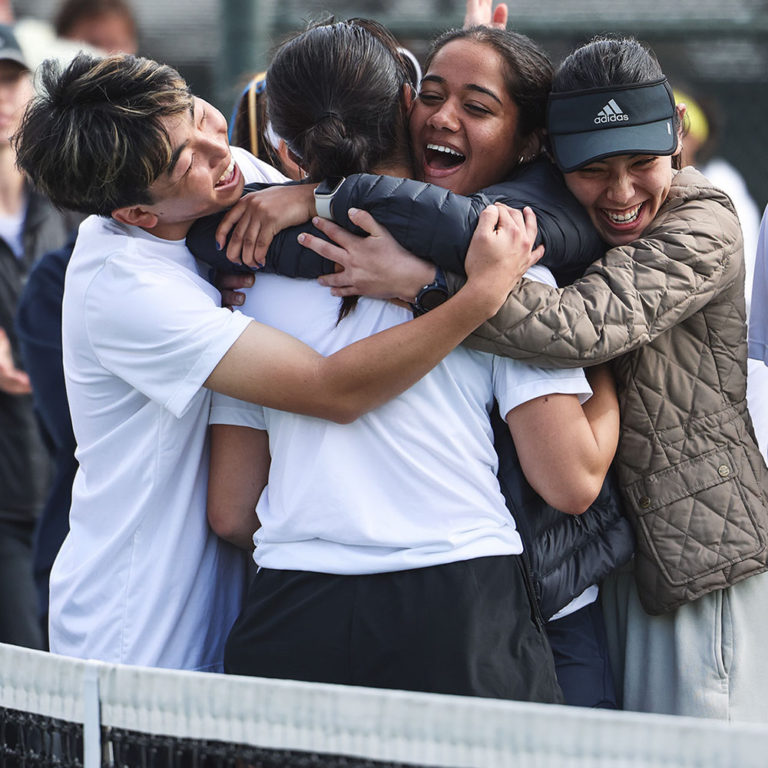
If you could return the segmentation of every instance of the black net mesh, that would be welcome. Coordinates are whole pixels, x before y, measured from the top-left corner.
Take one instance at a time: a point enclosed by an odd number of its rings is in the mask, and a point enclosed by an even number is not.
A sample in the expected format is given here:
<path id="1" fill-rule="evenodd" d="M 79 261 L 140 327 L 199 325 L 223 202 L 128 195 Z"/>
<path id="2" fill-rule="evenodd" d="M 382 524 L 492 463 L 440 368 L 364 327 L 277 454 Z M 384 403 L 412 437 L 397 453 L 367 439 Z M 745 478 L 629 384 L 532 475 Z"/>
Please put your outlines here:
<path id="1" fill-rule="evenodd" d="M 83 729 L 82 725 L 26 712 L 0 708 L 0 768 L 83 768 Z"/>
<path id="2" fill-rule="evenodd" d="M 102 768 L 408 768 L 405 764 L 364 759 L 346 755 L 313 753 L 289 750 L 268 749 L 233 743 L 147 734 L 123 729 L 102 728 Z M 83 725 L 25 712 L 0 708 L 0 768 L 83 768 Z"/>
<path id="3" fill-rule="evenodd" d="M 268 749 L 230 743 L 150 735 L 125 730 L 105 729 L 102 736 L 102 750 L 110 754 L 104 765 L 109 768 L 211 768 L 408 768 L 402 764 L 376 761 L 341 755 L 312 753 L 289 750 Z"/>

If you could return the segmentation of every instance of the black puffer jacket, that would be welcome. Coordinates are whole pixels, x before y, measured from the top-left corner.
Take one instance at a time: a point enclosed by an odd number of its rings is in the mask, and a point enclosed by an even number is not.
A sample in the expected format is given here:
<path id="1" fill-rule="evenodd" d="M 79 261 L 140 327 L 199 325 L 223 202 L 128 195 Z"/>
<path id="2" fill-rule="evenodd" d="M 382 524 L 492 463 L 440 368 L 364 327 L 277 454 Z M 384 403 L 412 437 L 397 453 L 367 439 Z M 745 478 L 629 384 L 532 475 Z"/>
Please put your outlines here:
<path id="1" fill-rule="evenodd" d="M 338 224 L 355 231 L 345 212 L 352 206 L 368 210 L 404 247 L 452 272 L 462 273 L 465 255 L 480 213 L 489 203 L 500 202 L 516 207 L 528 205 L 535 211 L 539 228 L 538 241 L 545 244 L 545 255 L 541 262 L 550 268 L 561 285 L 579 277 L 587 266 L 602 254 L 605 248 L 584 211 L 567 189 L 549 160 L 543 159 L 523 167 L 507 181 L 470 197 L 461 197 L 439 187 L 407 179 L 361 174 L 349 177 L 334 196 L 332 209 Z M 623 515 L 615 482 L 610 472 L 596 502 L 577 519 L 551 508 L 529 485 L 522 472 L 507 425 L 496 413 L 493 418 L 496 449 L 500 459 L 499 482 L 523 537 L 542 617 L 548 619 L 587 587 L 598 582 L 633 555 L 634 539 L 629 523 Z M 311 278 L 334 271 L 334 264 L 297 244 L 296 235 L 305 230 L 322 237 L 320 231 L 307 225 L 284 230 L 270 245 L 265 271 L 296 277 Z M 215 267 L 231 271 L 233 265 L 216 249 L 214 233 L 223 213 L 199 219 L 188 235 L 187 243 L 194 255 Z"/>
<path id="2" fill-rule="evenodd" d="M 450 272 L 464 274 L 464 259 L 480 214 L 490 203 L 501 202 L 512 207 L 530 206 L 535 211 L 539 231 L 536 244 L 545 243 L 545 253 L 540 262 L 552 271 L 559 285 L 568 284 L 582 275 L 586 267 L 602 255 L 605 247 L 585 212 L 565 186 L 559 173 L 549 160 L 543 158 L 518 169 L 508 180 L 468 197 L 461 196 L 439 187 L 414 180 L 368 174 L 358 174 L 348 177 L 335 194 L 332 204 L 332 212 L 337 223 L 354 232 L 365 235 L 346 217 L 349 207 L 362 208 L 370 212 L 405 247 L 416 255 Z M 296 243 L 296 236 L 303 231 L 325 239 L 325 235 L 309 224 L 284 229 L 276 236 L 269 250 L 264 271 L 295 277 L 311 278 L 334 272 L 335 264 Z M 228 261 L 224 253 L 216 250 L 214 233 L 223 215 L 219 213 L 198 219 L 186 239 L 194 255 L 221 271 L 251 271 L 250 267 L 239 267 Z M 272 186 L 267 184 L 249 184 L 243 194 Z"/>
<path id="3" fill-rule="evenodd" d="M 523 475 L 517 454 L 506 423 L 495 408 L 492 417 L 495 445 L 499 460 L 498 480 L 508 508 L 516 521 L 518 529 L 525 543 L 525 550 L 542 618 L 548 619 L 589 586 L 600 581 L 617 567 L 630 559 L 634 548 L 634 538 L 627 519 L 623 514 L 618 484 L 613 469 L 609 471 L 597 499 L 582 516 L 566 515 L 546 503 L 533 489 Z"/>

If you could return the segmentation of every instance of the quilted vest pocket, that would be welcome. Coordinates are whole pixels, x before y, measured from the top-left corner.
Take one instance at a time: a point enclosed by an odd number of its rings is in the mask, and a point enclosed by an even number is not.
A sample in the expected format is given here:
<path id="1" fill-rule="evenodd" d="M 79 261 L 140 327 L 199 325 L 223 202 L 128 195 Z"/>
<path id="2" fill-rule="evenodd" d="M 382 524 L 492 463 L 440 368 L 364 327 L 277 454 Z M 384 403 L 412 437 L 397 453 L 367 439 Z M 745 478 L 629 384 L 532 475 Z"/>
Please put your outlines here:
<path id="1" fill-rule="evenodd" d="M 765 538 L 746 497 L 740 478 L 740 469 L 746 466 L 746 455 L 742 445 L 729 448 L 718 448 L 669 468 L 657 472 L 625 488 L 628 502 L 636 521 L 638 546 L 655 564 L 669 586 L 695 591 L 694 581 L 754 556 L 765 550 Z"/>

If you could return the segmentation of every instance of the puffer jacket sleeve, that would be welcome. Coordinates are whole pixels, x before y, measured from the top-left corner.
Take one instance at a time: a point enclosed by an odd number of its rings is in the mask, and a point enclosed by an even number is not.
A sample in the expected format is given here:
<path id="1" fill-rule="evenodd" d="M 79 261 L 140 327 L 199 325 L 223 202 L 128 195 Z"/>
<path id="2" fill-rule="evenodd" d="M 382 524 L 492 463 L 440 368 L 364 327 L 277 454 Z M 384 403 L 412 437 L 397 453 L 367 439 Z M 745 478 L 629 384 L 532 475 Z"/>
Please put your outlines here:
<path id="1" fill-rule="evenodd" d="M 454 195 L 441 188 L 407 179 L 365 174 L 357 174 L 347 178 L 334 197 L 333 204 L 334 221 L 355 234 L 366 234 L 349 221 L 347 211 L 353 206 L 367 210 L 405 247 L 421 258 L 431 261 L 449 271 L 463 274 L 465 256 L 480 212 L 494 200 L 481 195 L 469 198 Z M 312 278 L 335 271 L 333 263 L 298 244 L 297 235 L 304 231 L 326 240 L 326 236 L 309 223 L 285 229 L 274 238 L 268 249 L 264 271 L 295 277 Z M 232 263 L 216 247 L 215 232 L 225 212 L 221 212 L 204 217 L 195 222 L 187 236 L 187 246 L 196 257 L 212 267 L 223 272 L 251 271 L 249 267 Z M 244 194 L 266 188 L 270 184 L 252 184 L 245 187 Z"/>
<path id="2" fill-rule="evenodd" d="M 297 238 L 300 233 L 307 232 L 322 239 L 329 239 L 322 233 L 308 222 L 301 225 L 287 228 L 275 236 L 268 250 L 264 272 L 282 274 L 290 277 L 313 278 L 334 272 L 335 264 L 299 244 Z M 226 273 L 248 273 L 256 270 L 242 264 L 236 264 L 228 260 L 224 250 L 219 251 L 216 245 L 215 232 L 226 211 L 221 211 L 198 219 L 193 225 L 187 235 L 186 244 L 195 257 L 217 270 Z M 264 183 L 255 183 L 244 186 L 243 194 L 264 189 L 276 185 Z"/>
<path id="3" fill-rule="evenodd" d="M 518 169 L 509 179 L 469 197 L 461 196 L 431 184 L 408 179 L 357 173 L 346 179 L 334 196 L 332 210 L 335 222 L 356 234 L 365 234 L 348 220 L 349 207 L 365 208 L 402 245 L 417 256 L 440 266 L 446 271 L 463 275 L 465 258 L 480 214 L 487 206 L 495 202 L 518 208 L 530 205 L 536 215 L 538 228 L 536 244 L 543 243 L 546 251 L 540 263 L 550 268 L 559 284 L 573 281 L 603 252 L 604 247 L 585 212 L 566 188 L 559 173 L 546 157 Z M 300 232 L 308 232 L 323 239 L 328 238 L 308 223 L 284 230 L 273 241 L 267 253 L 265 271 L 296 277 L 311 278 L 334 271 L 334 264 L 298 244 L 296 238 Z M 229 272 L 250 269 L 229 262 L 224 252 L 216 250 L 215 231 L 224 213 L 217 213 L 198 220 L 188 234 L 187 245 L 196 257 L 219 270 Z M 244 193 L 274 186 L 269 184 L 252 184 L 245 187 Z"/>
<path id="4" fill-rule="evenodd" d="M 470 197 L 462 197 L 442 188 L 415 180 L 368 174 L 356 174 L 346 179 L 334 196 L 332 210 L 334 221 L 345 228 L 354 231 L 354 227 L 347 214 L 351 207 L 361 208 L 369 212 L 405 248 L 421 258 L 432 262 L 451 272 L 463 274 L 465 256 L 480 214 L 484 208 L 496 200 L 481 194 Z"/>
<path id="5" fill-rule="evenodd" d="M 568 282 L 581 275 L 586 267 L 602 254 L 605 248 L 584 211 L 566 188 L 559 173 L 546 157 L 518 169 L 509 179 L 466 198 L 428 183 L 394 177 L 359 174 L 348 177 L 334 196 L 332 210 L 334 220 L 344 228 L 355 230 L 346 213 L 352 207 L 366 209 L 404 247 L 416 255 L 456 274 L 464 274 L 464 260 L 480 214 L 488 205 L 497 202 L 516 208 L 530 206 L 536 215 L 538 228 L 536 245 L 543 243 L 546 251 L 540 263 L 551 269 L 559 283 Z"/>
<path id="6" fill-rule="evenodd" d="M 555 288 L 524 279 L 495 317 L 477 330 L 465 343 L 478 349 L 524 360 L 539 366 L 574 367 L 604 362 L 643 345 L 699 310 L 743 275 L 743 251 L 741 229 L 729 198 L 713 188 L 692 168 L 678 173 L 667 201 L 642 239 L 613 249 L 589 267 L 585 275 L 570 286 Z"/>

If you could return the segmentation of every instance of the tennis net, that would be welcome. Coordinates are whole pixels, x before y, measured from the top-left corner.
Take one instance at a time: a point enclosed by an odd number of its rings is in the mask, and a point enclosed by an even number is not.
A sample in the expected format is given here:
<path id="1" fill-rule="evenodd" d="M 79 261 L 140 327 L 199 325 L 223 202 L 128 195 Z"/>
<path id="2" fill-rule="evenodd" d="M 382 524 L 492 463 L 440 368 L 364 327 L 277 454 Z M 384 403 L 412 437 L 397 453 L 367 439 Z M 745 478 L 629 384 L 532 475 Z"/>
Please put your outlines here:
<path id="1" fill-rule="evenodd" d="M 397 767 L 494 768 L 513 765 L 528 768 L 761 768 L 768 764 L 768 727 L 684 718 L 360 688 L 131 667 L 76 660 L 0 644 L 0 767 L 44 766 L 70 767 L 205 768 L 224 766 L 235 768 L 391 768 Z"/>

